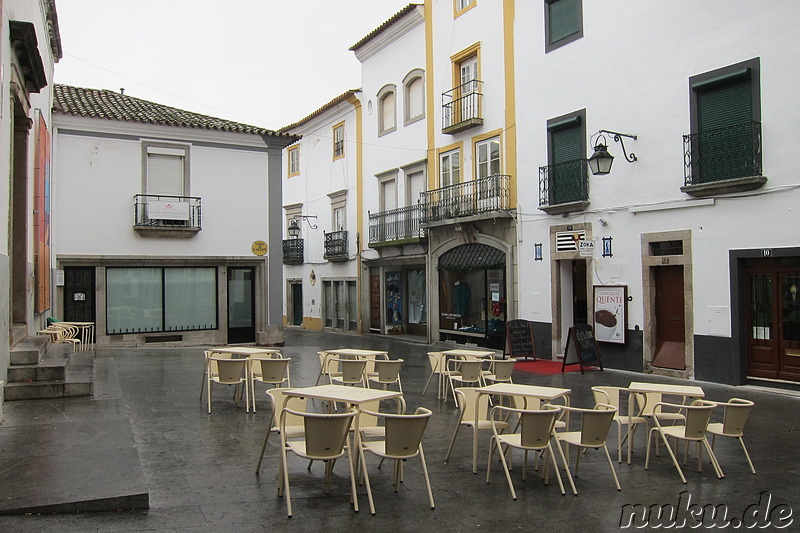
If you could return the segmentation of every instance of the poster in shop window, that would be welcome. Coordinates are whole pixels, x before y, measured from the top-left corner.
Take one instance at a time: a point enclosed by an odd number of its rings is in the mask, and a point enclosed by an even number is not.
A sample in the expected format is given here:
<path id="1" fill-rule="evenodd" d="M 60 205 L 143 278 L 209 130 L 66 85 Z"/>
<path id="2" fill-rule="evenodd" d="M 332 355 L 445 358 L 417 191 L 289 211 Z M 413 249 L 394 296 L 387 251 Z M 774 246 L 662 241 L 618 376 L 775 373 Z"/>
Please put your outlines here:
<path id="1" fill-rule="evenodd" d="M 603 342 L 625 344 L 627 327 L 627 286 L 594 286 L 594 330 L 596 341 Z"/>
<path id="2" fill-rule="evenodd" d="M 402 295 L 401 272 L 386 272 L 386 302 L 387 308 L 386 323 L 392 325 L 399 325 L 403 323 Z"/>

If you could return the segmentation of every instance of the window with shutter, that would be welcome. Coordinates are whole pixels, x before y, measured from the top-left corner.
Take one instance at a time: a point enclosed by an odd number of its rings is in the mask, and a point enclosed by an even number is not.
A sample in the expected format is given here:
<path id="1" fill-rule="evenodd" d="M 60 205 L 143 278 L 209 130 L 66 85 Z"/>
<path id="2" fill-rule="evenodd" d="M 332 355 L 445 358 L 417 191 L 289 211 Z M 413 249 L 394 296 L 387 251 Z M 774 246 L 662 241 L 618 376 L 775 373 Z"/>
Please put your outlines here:
<path id="1" fill-rule="evenodd" d="M 184 197 L 185 189 L 184 185 L 185 179 L 185 150 L 167 148 L 147 147 L 146 194 L 151 195 Z"/>
<path id="2" fill-rule="evenodd" d="M 557 204 L 587 200 L 586 193 L 584 165 L 585 157 L 583 111 L 557 119 L 549 120 L 548 127 L 550 146 L 551 181 L 550 186 L 551 204 Z"/>
<path id="3" fill-rule="evenodd" d="M 692 184 L 698 184 L 760 175 L 761 158 L 760 135 L 758 89 L 758 59 L 690 78 L 692 93 L 692 137 L 690 148 L 692 155 Z"/>
<path id="4" fill-rule="evenodd" d="M 545 0 L 545 51 L 549 52 L 557 48 L 582 37 L 583 33 L 582 12 L 582 0 Z"/>

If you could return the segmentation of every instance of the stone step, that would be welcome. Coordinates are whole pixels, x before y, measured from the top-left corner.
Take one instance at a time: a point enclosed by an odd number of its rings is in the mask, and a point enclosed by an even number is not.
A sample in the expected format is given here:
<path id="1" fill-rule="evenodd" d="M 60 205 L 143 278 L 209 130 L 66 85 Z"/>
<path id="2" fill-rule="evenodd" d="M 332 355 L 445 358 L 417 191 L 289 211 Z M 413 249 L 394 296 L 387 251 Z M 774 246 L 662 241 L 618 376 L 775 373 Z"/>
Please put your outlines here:
<path id="1" fill-rule="evenodd" d="M 38 364 L 10 365 L 8 371 L 8 382 L 54 381 L 59 380 L 65 380 L 72 350 L 71 345 L 61 344 L 50 345 L 50 348 L 42 357 Z"/>
<path id="2" fill-rule="evenodd" d="M 46 352 L 51 343 L 49 335 L 38 335 L 36 336 L 29 336 L 24 338 L 14 345 L 10 352 L 10 365 L 33 365 L 38 364 L 42 357 Z"/>
<path id="3" fill-rule="evenodd" d="M 66 380 L 59 380 L 55 381 L 36 381 L 28 382 L 6 383 L 4 391 L 6 401 L 69 397 L 88 396 L 92 395 L 93 384 L 91 381 L 87 382 L 70 382 Z"/>

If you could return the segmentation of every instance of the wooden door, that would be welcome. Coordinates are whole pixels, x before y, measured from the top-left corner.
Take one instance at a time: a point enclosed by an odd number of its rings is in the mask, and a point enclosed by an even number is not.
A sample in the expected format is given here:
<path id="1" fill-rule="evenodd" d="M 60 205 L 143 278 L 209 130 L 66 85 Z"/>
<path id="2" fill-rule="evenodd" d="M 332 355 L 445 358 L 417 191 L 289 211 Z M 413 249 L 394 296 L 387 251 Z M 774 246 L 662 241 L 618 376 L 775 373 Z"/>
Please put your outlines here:
<path id="1" fill-rule="evenodd" d="M 61 320 L 77 322 L 95 322 L 95 296 L 96 292 L 95 281 L 95 267 L 66 267 L 64 271 L 64 315 Z"/>
<path id="2" fill-rule="evenodd" d="M 380 330 L 381 326 L 381 319 L 380 280 L 380 276 L 376 275 L 370 275 L 370 329 Z"/>
<path id="3" fill-rule="evenodd" d="M 298 326 L 302 325 L 303 317 L 303 307 L 302 284 L 298 283 L 291 284 L 292 296 L 292 324 Z"/>
<path id="4" fill-rule="evenodd" d="M 685 320 L 684 297 L 683 266 L 663 266 L 654 268 L 655 291 L 656 347 L 652 364 L 659 367 L 680 370 L 685 370 Z"/>
<path id="5" fill-rule="evenodd" d="M 800 381 L 800 296 L 797 292 L 800 288 L 800 267 L 783 267 L 775 262 L 763 261 L 749 269 L 746 275 L 745 300 L 747 304 L 745 331 L 747 339 L 747 376 L 794 381 Z"/>

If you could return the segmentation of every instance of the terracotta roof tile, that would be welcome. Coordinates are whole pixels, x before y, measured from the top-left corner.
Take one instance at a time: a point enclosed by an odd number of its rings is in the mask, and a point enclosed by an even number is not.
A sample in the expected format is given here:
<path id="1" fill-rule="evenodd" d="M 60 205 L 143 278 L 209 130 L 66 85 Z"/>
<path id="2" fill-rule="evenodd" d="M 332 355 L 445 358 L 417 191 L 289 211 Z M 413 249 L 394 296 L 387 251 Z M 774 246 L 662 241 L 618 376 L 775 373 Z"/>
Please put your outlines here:
<path id="1" fill-rule="evenodd" d="M 388 28 L 401 18 L 413 10 L 422 5 L 422 4 L 413 3 L 409 4 L 393 16 L 355 44 L 349 48 L 350 51 L 354 51 L 361 47 Z"/>
<path id="2" fill-rule="evenodd" d="M 337 105 L 342 102 L 348 101 L 361 91 L 361 89 L 351 89 L 333 99 L 307 116 L 296 122 L 282 128 L 278 131 L 283 134 L 305 123 Z"/>
<path id="3" fill-rule="evenodd" d="M 53 112 L 59 114 L 141 123 L 261 135 L 292 136 L 284 133 L 192 112 L 144 100 L 109 90 L 102 90 L 83 88 L 59 84 L 54 84 Z"/>

